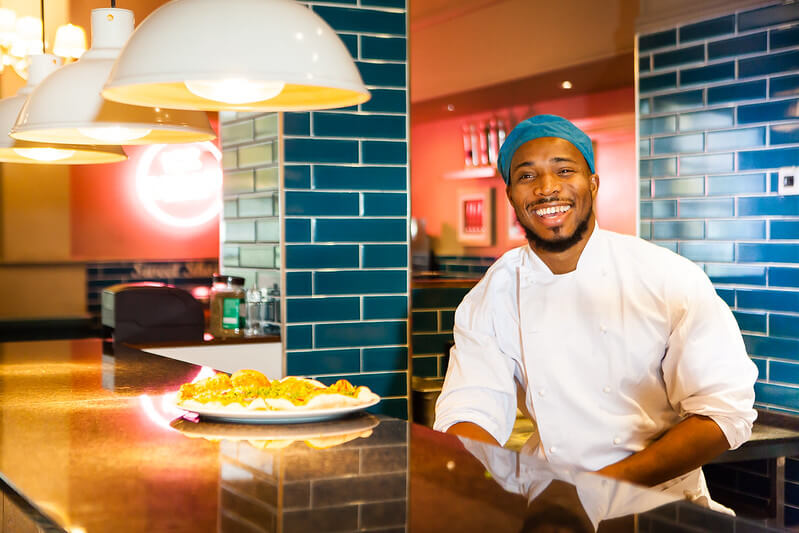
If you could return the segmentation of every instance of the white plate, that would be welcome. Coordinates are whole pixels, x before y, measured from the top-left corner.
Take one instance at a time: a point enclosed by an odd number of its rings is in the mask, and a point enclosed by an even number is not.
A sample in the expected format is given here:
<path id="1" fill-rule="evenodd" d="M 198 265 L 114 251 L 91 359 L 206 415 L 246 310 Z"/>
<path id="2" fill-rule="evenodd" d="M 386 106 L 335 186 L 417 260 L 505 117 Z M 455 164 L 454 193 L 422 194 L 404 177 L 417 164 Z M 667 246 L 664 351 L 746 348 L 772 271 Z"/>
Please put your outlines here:
<path id="1" fill-rule="evenodd" d="M 362 411 L 379 403 L 381 397 L 377 396 L 373 400 L 363 404 L 334 408 L 299 410 L 262 410 L 232 411 L 224 409 L 196 408 L 189 410 L 174 404 L 179 410 L 198 413 L 203 419 L 218 421 L 253 424 L 289 424 L 313 422 L 328 420 L 344 417 L 353 413 Z"/>

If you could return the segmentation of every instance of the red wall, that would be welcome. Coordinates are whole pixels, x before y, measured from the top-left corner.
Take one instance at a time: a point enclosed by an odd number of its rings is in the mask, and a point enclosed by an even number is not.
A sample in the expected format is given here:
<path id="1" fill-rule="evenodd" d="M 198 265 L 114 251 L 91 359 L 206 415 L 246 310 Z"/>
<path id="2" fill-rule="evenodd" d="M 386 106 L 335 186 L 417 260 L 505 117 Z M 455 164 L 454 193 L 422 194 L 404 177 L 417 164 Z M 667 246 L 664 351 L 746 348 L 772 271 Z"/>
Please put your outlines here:
<path id="1" fill-rule="evenodd" d="M 411 209 L 413 217 L 425 220 L 427 233 L 431 236 L 434 251 L 440 255 L 486 255 L 497 256 L 520 243 L 511 241 L 507 238 L 509 205 L 505 196 L 505 185 L 500 177 L 458 180 L 445 178 L 446 173 L 464 168 L 461 129 L 463 124 L 475 124 L 494 116 L 508 120 L 513 124 L 535 114 L 550 113 L 566 117 L 585 130 L 597 144 L 596 165 L 600 180 L 600 190 L 596 206 L 600 227 L 623 233 L 636 234 L 637 185 L 637 172 L 635 166 L 635 137 L 634 90 L 630 88 L 578 96 L 496 111 L 492 113 L 417 123 L 411 122 Z M 465 247 L 457 243 L 455 234 L 457 222 L 457 194 L 460 190 L 493 188 L 495 192 L 495 238 L 493 247 Z"/>
<path id="2" fill-rule="evenodd" d="M 147 146 L 124 147 L 129 157 L 127 161 L 113 164 L 76 166 L 71 169 L 70 199 L 71 259 L 82 261 L 115 260 L 156 260 L 214 258 L 219 255 L 219 220 L 218 216 L 201 225 L 189 228 L 168 226 L 156 220 L 144 210 L 136 195 L 134 177 L 140 154 L 145 150 Z M 212 118 L 212 126 L 217 129 L 216 119 Z"/>

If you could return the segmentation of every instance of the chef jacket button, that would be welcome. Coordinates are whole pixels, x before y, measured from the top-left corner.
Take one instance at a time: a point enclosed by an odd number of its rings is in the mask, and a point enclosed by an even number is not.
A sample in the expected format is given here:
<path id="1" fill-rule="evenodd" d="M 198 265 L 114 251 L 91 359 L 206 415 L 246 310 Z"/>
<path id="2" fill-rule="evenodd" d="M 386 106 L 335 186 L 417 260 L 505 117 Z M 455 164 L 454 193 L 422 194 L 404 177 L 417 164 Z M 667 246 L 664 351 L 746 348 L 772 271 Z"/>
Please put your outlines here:
<path id="1" fill-rule="evenodd" d="M 609 386 L 606 386 L 602 388 L 604 393 L 609 393 L 611 392 L 611 388 Z"/>
<path id="2" fill-rule="evenodd" d="M 600 325 L 600 331 L 604 334 L 608 333 L 607 332 L 607 328 L 604 325 Z"/>
<path id="3" fill-rule="evenodd" d="M 544 389 L 540 389 L 538 392 L 538 393 L 540 397 L 544 397 L 546 394 L 546 390 Z"/>
<path id="4" fill-rule="evenodd" d="M 555 446 L 551 446 L 553 447 L 550 447 L 549 451 L 554 454 L 555 453 L 557 452 L 557 448 Z"/>
<path id="5" fill-rule="evenodd" d="M 621 439 L 619 437 L 615 437 L 613 440 L 614 445 L 617 445 L 621 443 Z"/>

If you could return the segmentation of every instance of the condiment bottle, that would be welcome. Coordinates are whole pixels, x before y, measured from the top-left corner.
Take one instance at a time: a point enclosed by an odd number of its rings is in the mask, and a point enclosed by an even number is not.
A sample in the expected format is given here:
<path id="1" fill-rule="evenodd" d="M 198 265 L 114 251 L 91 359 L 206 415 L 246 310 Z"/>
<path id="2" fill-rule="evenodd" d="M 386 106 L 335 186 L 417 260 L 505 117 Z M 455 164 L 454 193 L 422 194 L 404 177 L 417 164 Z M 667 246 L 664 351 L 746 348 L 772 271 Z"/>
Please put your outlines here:
<path id="1" fill-rule="evenodd" d="M 241 307 L 246 295 L 244 288 L 245 279 L 241 277 L 215 274 L 213 280 L 210 298 L 210 321 L 209 328 L 212 335 L 217 338 L 236 337 L 244 336 L 244 330 L 241 324 Z"/>

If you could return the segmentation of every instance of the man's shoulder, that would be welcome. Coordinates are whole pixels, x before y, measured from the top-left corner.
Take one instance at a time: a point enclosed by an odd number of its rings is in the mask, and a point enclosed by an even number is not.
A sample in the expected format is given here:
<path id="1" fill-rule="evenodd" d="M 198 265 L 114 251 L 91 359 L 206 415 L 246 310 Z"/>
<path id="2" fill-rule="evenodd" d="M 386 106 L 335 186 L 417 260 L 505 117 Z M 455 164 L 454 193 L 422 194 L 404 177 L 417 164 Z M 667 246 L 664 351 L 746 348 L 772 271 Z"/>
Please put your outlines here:
<path id="1" fill-rule="evenodd" d="M 675 269 L 701 272 L 701 268 L 689 259 L 667 248 L 636 236 L 618 233 L 607 230 L 600 230 L 608 245 L 615 257 L 628 256 L 630 260 L 644 268 L 669 271 Z"/>
<path id="2" fill-rule="evenodd" d="M 523 245 L 512 249 L 503 254 L 489 267 L 481 281 L 490 283 L 511 278 L 515 279 L 517 270 L 521 264 L 527 245 Z"/>

